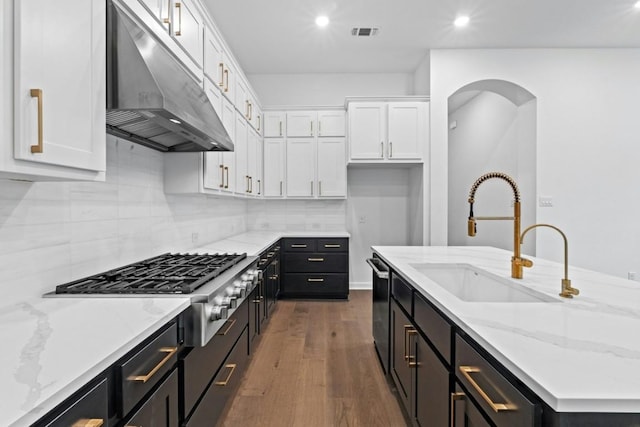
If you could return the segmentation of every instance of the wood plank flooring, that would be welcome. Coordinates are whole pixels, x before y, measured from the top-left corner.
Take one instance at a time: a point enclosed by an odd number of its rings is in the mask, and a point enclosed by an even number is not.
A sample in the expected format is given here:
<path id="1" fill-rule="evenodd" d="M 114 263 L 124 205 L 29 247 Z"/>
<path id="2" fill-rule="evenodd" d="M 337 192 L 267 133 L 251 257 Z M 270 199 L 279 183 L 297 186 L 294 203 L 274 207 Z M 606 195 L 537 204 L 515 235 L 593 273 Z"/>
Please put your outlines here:
<path id="1" fill-rule="evenodd" d="M 396 427 L 406 426 L 401 410 L 384 377 L 374 349 L 371 328 L 371 291 L 351 291 L 349 301 L 279 301 L 236 394 L 221 424 L 226 427 L 249 426 L 302 426 L 306 427 L 345 426 L 391 426 Z"/>

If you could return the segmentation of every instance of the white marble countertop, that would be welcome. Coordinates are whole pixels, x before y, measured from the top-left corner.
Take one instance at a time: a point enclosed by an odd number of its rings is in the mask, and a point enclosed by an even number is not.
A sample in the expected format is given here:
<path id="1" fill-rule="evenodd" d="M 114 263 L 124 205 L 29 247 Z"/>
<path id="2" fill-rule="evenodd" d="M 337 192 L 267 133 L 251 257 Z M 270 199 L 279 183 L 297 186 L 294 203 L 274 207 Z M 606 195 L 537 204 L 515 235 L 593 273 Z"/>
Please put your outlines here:
<path id="1" fill-rule="evenodd" d="M 580 290 L 580 295 L 572 299 L 565 299 L 558 296 L 564 265 L 532 257 L 534 264 L 532 268 L 524 268 L 524 279 L 510 279 L 510 264 L 511 252 L 489 247 L 389 247 L 377 246 L 372 249 L 406 278 L 418 290 L 555 410 L 559 412 L 609 412 L 640 413 L 640 342 L 636 335 L 640 329 L 640 283 L 569 266 L 569 278 L 574 286 Z M 547 295 L 554 302 L 481 302 L 466 302 L 459 299 L 432 281 L 412 265 L 421 263 L 458 263 L 469 264 L 512 281 L 518 286 L 523 286 Z"/>

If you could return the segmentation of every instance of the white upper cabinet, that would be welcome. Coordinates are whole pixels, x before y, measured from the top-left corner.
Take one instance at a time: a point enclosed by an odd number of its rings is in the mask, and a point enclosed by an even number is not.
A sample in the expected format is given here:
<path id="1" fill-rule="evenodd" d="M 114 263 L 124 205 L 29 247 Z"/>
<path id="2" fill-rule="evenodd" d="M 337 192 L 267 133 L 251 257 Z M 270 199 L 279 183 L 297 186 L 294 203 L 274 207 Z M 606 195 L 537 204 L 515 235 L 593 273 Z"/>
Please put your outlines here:
<path id="1" fill-rule="evenodd" d="M 349 103 L 348 109 L 350 159 L 383 160 L 384 156 L 386 136 L 386 103 L 366 102 L 368 103 Z"/>
<path id="2" fill-rule="evenodd" d="M 426 138 L 426 125 L 428 118 L 426 106 L 427 104 L 423 102 L 395 102 L 388 105 L 388 132 L 387 157 L 390 160 L 402 159 L 403 160 L 418 160 L 422 159 L 422 153 Z"/>
<path id="3" fill-rule="evenodd" d="M 214 31 L 210 27 L 206 26 L 204 28 L 204 45 L 203 59 L 204 75 L 220 89 L 224 85 L 223 76 L 223 49 L 222 44 L 217 37 Z"/>
<path id="4" fill-rule="evenodd" d="M 253 129 L 249 129 L 249 132 L 247 142 L 247 174 L 249 178 L 249 188 L 248 195 L 257 197 L 263 195 L 262 160 L 262 147 L 260 135 Z"/>
<path id="5" fill-rule="evenodd" d="M 265 197 L 283 197 L 285 194 L 285 181 L 286 155 L 285 140 L 282 138 L 265 138 L 263 152 L 264 165 L 263 174 L 264 190 L 263 192 Z"/>
<path id="6" fill-rule="evenodd" d="M 316 135 L 317 129 L 317 124 L 314 126 L 316 122 L 317 114 L 315 111 L 290 111 L 286 113 L 286 137 L 312 137 Z"/>
<path id="7" fill-rule="evenodd" d="M 288 138 L 286 141 L 286 195 L 289 197 L 313 197 L 317 194 L 316 185 L 316 138 Z"/>
<path id="8" fill-rule="evenodd" d="M 202 66 L 203 60 L 203 44 L 204 26 L 202 14 L 193 0 L 189 0 L 172 1 L 172 9 L 171 32 L 172 36 L 185 51 L 198 65 Z"/>
<path id="9" fill-rule="evenodd" d="M 245 119 L 245 120 L 249 120 L 250 114 L 250 102 L 248 98 L 247 84 L 242 76 L 237 76 L 235 83 L 235 91 L 234 95 L 235 99 L 234 103 L 236 107 Z"/>
<path id="10" fill-rule="evenodd" d="M 328 137 L 326 138 L 318 138 L 317 145 L 317 194 L 319 198 L 330 197 L 346 197 L 347 193 L 347 179 L 346 175 L 347 171 L 346 164 L 346 145 L 345 138 L 341 137 Z"/>
<path id="11" fill-rule="evenodd" d="M 13 127 L 13 146 L 9 139 L 2 142 L 5 146 L 0 153 L 0 163 L 4 175 L 29 175 L 34 179 L 68 179 L 103 180 L 106 165 L 105 98 L 106 4 L 101 0 L 71 0 L 60 3 L 35 0 L 14 1 L 13 53 L 4 50 L 8 45 L 3 43 L 3 58 L 15 58 L 13 81 L 3 80 L 6 97 L 10 88 L 14 89 L 13 121 L 10 110 L 2 114 L 3 128 Z M 5 27 L 0 30 L 9 41 L 11 27 Z"/>
<path id="12" fill-rule="evenodd" d="M 317 135 L 320 137 L 340 137 L 346 135 L 345 114 L 343 110 L 337 110 L 333 111 L 317 111 Z"/>
<path id="13" fill-rule="evenodd" d="M 246 122 L 240 113 L 236 113 L 235 137 L 234 142 L 235 166 L 235 192 L 246 195 L 250 190 L 250 181 L 247 168 L 247 149 L 248 127 Z"/>
<path id="14" fill-rule="evenodd" d="M 263 116 L 264 126 L 264 137 L 281 137 L 285 136 L 286 126 L 286 113 L 277 111 L 266 111 Z"/>

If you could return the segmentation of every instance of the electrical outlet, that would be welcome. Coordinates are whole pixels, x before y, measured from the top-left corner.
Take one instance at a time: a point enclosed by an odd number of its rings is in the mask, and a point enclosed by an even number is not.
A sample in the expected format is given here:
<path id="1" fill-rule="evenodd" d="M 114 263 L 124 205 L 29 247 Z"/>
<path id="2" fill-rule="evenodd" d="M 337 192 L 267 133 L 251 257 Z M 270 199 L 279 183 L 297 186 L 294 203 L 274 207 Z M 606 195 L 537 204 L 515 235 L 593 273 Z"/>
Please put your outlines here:
<path id="1" fill-rule="evenodd" d="M 358 223 L 363 224 L 367 223 L 366 222 L 366 218 L 367 220 L 366 216 L 363 215 L 358 217 Z"/>
<path id="2" fill-rule="evenodd" d="M 628 278 L 629 280 L 633 280 L 636 281 L 637 279 L 637 273 L 635 272 L 628 272 Z"/>
<path id="3" fill-rule="evenodd" d="M 553 201 L 552 197 L 546 196 L 545 197 L 541 196 L 540 198 L 539 196 L 539 206 L 542 207 L 553 207 Z"/>

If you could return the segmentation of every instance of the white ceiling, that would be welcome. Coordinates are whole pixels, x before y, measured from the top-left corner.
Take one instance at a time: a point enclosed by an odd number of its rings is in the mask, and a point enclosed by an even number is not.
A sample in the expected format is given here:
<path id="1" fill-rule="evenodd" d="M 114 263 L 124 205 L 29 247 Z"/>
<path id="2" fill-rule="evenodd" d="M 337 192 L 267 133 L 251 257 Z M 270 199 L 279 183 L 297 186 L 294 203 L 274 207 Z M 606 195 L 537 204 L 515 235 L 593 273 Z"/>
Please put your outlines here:
<path id="1" fill-rule="evenodd" d="M 545 47 L 640 47 L 640 9 L 634 8 L 634 0 L 341 0 L 203 0 L 243 69 L 248 74 L 272 73 L 361 72 L 413 72 L 430 48 L 522 48 Z M 357 38 L 350 35 L 350 28 L 375 26 L 380 28 L 379 35 L 369 38 Z M 465 29 L 454 29 L 452 22 L 458 14 L 468 14 L 472 20 Z M 324 30 L 316 27 L 314 21 L 318 14 L 327 14 L 332 22 Z"/>

